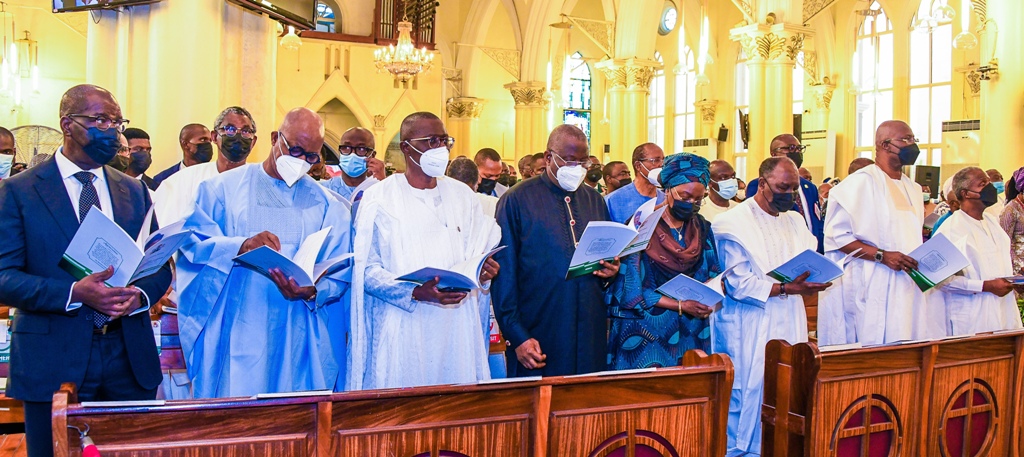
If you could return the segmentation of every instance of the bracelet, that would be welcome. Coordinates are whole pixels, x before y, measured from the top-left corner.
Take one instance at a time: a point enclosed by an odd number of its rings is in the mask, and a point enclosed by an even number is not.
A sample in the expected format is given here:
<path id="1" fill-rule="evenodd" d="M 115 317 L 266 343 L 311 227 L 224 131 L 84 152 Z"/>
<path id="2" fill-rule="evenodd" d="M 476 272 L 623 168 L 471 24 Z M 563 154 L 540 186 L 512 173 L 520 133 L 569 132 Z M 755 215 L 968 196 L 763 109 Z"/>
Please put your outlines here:
<path id="1" fill-rule="evenodd" d="M 677 300 L 677 307 L 679 316 L 682 316 L 681 304 L 681 300 Z"/>
<path id="2" fill-rule="evenodd" d="M 783 284 L 780 284 L 780 295 L 779 293 L 780 298 L 787 298 L 788 296 L 785 290 L 785 283 L 781 283 Z"/>

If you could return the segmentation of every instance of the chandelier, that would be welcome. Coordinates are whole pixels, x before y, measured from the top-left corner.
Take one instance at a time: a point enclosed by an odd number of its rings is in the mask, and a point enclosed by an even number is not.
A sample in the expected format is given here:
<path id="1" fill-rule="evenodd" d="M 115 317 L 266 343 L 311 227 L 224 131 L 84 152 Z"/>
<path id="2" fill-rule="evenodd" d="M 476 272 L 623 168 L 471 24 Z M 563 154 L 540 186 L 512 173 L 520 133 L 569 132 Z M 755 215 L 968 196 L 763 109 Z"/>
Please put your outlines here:
<path id="1" fill-rule="evenodd" d="M 425 47 L 418 49 L 414 47 L 411 37 L 412 24 L 404 17 L 396 26 L 400 33 L 396 45 L 391 45 L 377 49 L 374 55 L 375 62 L 378 72 L 386 71 L 392 74 L 395 80 L 404 84 L 411 80 L 418 74 L 430 70 L 434 55 L 427 51 Z"/>

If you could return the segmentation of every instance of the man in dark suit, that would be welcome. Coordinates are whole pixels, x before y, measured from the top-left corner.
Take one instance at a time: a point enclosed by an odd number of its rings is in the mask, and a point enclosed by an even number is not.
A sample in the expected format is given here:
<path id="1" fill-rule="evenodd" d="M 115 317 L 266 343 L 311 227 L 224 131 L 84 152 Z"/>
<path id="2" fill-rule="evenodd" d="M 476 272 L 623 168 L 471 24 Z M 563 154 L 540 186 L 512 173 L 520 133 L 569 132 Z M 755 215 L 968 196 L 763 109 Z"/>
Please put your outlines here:
<path id="1" fill-rule="evenodd" d="M 809 228 L 818 241 L 817 252 L 823 253 L 824 226 L 817 187 L 808 179 L 800 178 L 800 190 L 794 203 L 794 210 L 799 212 L 807 223 Z M 774 138 L 770 144 L 770 152 L 772 157 L 787 157 L 794 161 L 798 168 L 802 166 L 804 149 L 806 149 L 793 134 L 780 134 Z M 746 197 L 750 198 L 757 193 L 759 179 L 754 179 L 746 187 Z"/>
<path id="2" fill-rule="evenodd" d="M 152 201 L 145 185 L 105 165 L 119 148 L 118 133 L 127 123 L 111 93 L 94 85 L 78 85 L 66 92 L 60 102 L 60 127 L 63 133 L 63 145 L 54 157 L 33 168 L 0 183 L 0 231 L 6 239 L 0 245 L 0 302 L 18 309 L 14 319 L 8 396 L 24 401 L 29 457 L 53 456 L 50 414 L 52 395 L 64 381 L 78 385 L 80 401 L 131 400 L 153 399 L 162 376 L 147 308 L 167 291 L 171 277 L 169 265 L 127 287 L 106 287 L 103 282 L 111 276 L 113 268 L 78 279 L 57 265 L 88 210 L 94 205 L 110 217 L 133 238 L 138 235 Z"/>
<path id="3" fill-rule="evenodd" d="M 183 127 L 179 134 L 179 142 L 182 152 L 182 161 L 158 173 L 153 179 L 152 190 L 156 190 L 162 182 L 185 167 L 208 162 L 213 158 L 212 138 L 210 130 L 203 125 L 193 123 Z"/>

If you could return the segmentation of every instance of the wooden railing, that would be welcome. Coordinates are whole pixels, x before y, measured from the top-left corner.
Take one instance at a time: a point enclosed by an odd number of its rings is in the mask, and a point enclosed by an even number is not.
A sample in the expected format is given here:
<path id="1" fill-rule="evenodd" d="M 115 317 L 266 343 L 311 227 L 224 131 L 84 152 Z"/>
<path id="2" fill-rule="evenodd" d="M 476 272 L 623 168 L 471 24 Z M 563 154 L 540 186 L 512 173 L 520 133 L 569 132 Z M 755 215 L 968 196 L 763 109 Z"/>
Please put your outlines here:
<path id="1" fill-rule="evenodd" d="M 371 35 L 365 36 L 338 33 L 320 32 L 315 30 L 302 32 L 300 36 L 308 38 L 376 44 L 383 46 L 391 45 L 396 43 L 399 35 L 397 24 L 404 18 L 412 23 L 411 37 L 416 48 L 426 47 L 429 51 L 435 49 L 435 0 L 376 0 L 374 11 L 373 24 Z"/>

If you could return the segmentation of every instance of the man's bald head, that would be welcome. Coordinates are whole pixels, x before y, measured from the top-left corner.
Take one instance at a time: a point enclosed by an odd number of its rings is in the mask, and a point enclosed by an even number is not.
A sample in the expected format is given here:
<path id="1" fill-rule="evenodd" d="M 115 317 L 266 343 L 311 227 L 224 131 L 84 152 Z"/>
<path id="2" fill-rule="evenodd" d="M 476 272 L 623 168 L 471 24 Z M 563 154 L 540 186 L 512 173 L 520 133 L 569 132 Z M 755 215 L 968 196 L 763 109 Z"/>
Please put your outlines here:
<path id="1" fill-rule="evenodd" d="M 210 131 L 203 124 L 193 123 L 184 126 L 179 133 L 179 142 L 183 145 L 189 142 L 191 139 L 204 134 L 209 135 Z"/>
<path id="2" fill-rule="evenodd" d="M 884 142 L 897 138 L 902 138 L 912 134 L 912 131 L 910 127 L 906 122 L 899 120 L 889 120 L 881 123 L 876 130 L 875 137 L 875 147 L 882 150 Z"/>
<path id="3" fill-rule="evenodd" d="M 428 112 L 416 112 L 406 117 L 401 124 L 400 133 L 400 140 L 405 141 L 414 138 L 420 137 L 420 134 L 416 133 L 419 127 L 426 123 L 441 122 L 440 118 L 435 114 Z"/>
<path id="4" fill-rule="evenodd" d="M 59 115 L 62 117 L 72 114 L 78 114 L 82 113 L 88 109 L 92 98 L 96 97 L 116 104 L 116 101 L 111 93 L 105 89 L 91 84 L 81 84 L 73 87 L 63 94 L 59 107 Z"/>
<path id="5" fill-rule="evenodd" d="M 852 174 L 857 171 L 875 163 L 872 159 L 861 157 L 863 158 L 857 158 L 852 161 L 851 162 L 848 169 L 848 174 Z"/>
<path id="6" fill-rule="evenodd" d="M 709 167 L 709 172 L 713 180 L 721 180 L 714 177 L 717 175 L 724 175 L 735 174 L 734 168 L 732 166 L 729 162 L 722 160 L 715 160 L 710 162 Z"/>
<path id="7" fill-rule="evenodd" d="M 586 135 L 578 126 L 567 124 L 557 126 L 553 129 L 549 136 L 546 148 L 558 150 L 566 144 L 571 142 L 576 143 L 581 142 L 587 144 L 587 139 Z"/>
<path id="8" fill-rule="evenodd" d="M 375 139 L 371 131 L 362 127 L 352 127 L 343 133 L 340 140 L 341 145 L 356 146 L 363 146 L 373 148 L 375 148 Z"/>
<path id="9" fill-rule="evenodd" d="M 800 141 L 792 134 L 784 133 L 786 134 L 781 134 L 774 137 L 770 144 L 770 152 L 774 154 L 776 149 L 794 145 L 799 145 Z"/>
<path id="10" fill-rule="evenodd" d="M 300 147 L 308 153 L 315 153 L 319 154 L 323 146 L 325 129 L 321 118 L 317 113 L 307 108 L 302 107 L 293 109 L 286 114 L 277 132 L 271 134 L 272 142 L 276 144 L 282 134 L 288 147 Z M 281 154 L 287 154 L 288 152 L 282 143 Z M 275 157 L 272 152 L 271 157 Z"/>

